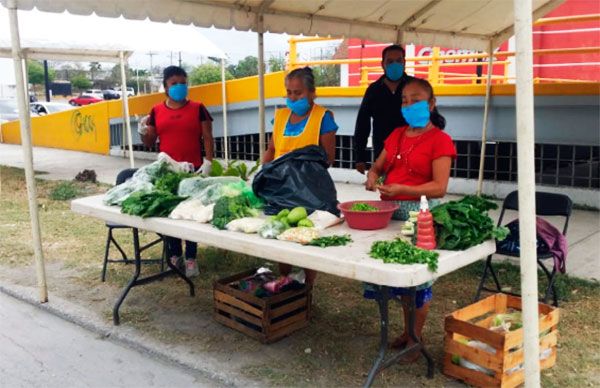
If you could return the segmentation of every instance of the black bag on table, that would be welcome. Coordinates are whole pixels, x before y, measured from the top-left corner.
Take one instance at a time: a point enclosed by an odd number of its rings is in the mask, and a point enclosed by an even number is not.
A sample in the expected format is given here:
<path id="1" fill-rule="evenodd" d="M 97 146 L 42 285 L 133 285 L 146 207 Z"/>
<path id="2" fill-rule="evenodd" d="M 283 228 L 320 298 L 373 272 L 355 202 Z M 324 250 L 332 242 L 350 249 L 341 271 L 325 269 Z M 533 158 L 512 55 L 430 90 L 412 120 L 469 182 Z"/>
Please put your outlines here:
<path id="1" fill-rule="evenodd" d="M 300 206 L 305 208 L 310 213 L 315 210 L 323 210 L 339 216 L 337 193 L 334 183 L 327 170 L 328 165 L 326 152 L 319 146 L 311 145 L 286 154 L 264 165 L 254 178 L 252 186 L 254 193 L 265 202 L 264 212 L 269 215 L 276 214 L 283 209 L 289 209 Z"/>

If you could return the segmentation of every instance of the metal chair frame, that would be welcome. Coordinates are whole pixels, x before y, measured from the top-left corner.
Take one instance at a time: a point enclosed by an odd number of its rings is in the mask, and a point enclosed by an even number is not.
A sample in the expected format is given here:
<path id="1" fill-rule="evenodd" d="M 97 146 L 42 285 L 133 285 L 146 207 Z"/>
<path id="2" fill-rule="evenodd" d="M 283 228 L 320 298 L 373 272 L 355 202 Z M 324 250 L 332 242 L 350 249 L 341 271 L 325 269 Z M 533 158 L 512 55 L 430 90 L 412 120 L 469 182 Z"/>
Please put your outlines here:
<path id="1" fill-rule="evenodd" d="M 572 210 L 572 201 L 567 195 L 543 192 L 536 192 L 536 216 L 561 216 L 565 217 L 562 233 L 566 236 L 567 231 Z M 474 300 L 479 300 L 482 291 L 506 293 L 505 294 L 520 296 L 520 294 L 504 291 L 503 290 L 497 275 L 492 265 L 492 259 L 493 255 L 488 255 L 485 265 Z M 559 297 L 555 285 L 557 269 L 554 263 L 551 272 L 543 261 L 554 257 L 550 254 L 537 255 L 537 263 L 548 279 L 548 284 L 542 302 L 547 303 L 551 294 L 554 306 L 558 306 L 558 301 Z M 505 199 L 501 211 L 497 225 L 501 226 L 506 210 L 518 211 L 518 191 L 512 191 Z M 486 287 L 485 283 L 488 277 L 488 271 L 494 281 L 495 289 Z M 509 252 L 497 252 L 495 253 L 513 257 L 518 257 L 520 256 Z"/>

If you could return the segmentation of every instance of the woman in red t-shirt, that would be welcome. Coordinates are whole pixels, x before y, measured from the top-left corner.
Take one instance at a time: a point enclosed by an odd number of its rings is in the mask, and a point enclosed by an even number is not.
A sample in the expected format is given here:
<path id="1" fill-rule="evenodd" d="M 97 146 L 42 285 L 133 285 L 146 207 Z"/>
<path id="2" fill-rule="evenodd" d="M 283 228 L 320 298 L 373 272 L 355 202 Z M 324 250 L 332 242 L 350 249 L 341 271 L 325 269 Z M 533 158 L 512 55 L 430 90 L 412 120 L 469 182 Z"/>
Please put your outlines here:
<path id="1" fill-rule="evenodd" d="M 372 191 L 379 190 L 382 200 L 393 200 L 401 206 L 394 214 L 394 219 L 407 220 L 409 211 L 419 210 L 419 200 L 421 195 L 425 195 L 430 201 L 430 207 L 435 206 L 446 193 L 452 161 L 456 156 L 456 149 L 450 136 L 444 132 L 445 120 L 436 109 L 436 100 L 431 86 L 427 80 L 413 78 L 408 81 L 402 92 L 402 114 L 409 125 L 395 129 L 384 142 L 384 149 L 368 173 L 366 189 Z M 431 281 L 417 287 L 415 333 L 420 339 L 432 297 Z M 392 347 L 403 348 L 412 345 L 414 341 L 408 336 L 408 290 L 403 288 L 393 288 L 390 293 L 402 296 L 404 315 L 404 333 L 392 343 Z M 366 284 L 364 297 L 373 298 L 374 289 Z M 406 359 L 412 361 L 418 357 L 418 352 L 407 355 Z M 378 184 L 379 177 L 384 177 L 383 184 Z"/>

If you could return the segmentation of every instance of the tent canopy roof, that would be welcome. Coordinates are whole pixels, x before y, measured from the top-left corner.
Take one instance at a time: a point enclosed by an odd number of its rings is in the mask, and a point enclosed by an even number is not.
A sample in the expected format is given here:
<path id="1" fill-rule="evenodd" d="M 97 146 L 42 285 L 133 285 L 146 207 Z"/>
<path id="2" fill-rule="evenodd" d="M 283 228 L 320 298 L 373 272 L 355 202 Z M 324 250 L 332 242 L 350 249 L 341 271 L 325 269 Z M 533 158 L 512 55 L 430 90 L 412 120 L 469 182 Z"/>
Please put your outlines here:
<path id="1" fill-rule="evenodd" d="M 513 34 L 513 1 L 503 0 L 316 0 L 293 1 L 285 0 L 155 0 L 133 1 L 111 0 L 17 0 L 19 9 L 29 10 L 35 7 L 41 11 L 56 12 L 68 11 L 75 14 L 88 15 L 94 12 L 98 15 L 112 17 L 123 16 L 128 19 L 149 20 L 164 22 L 171 21 L 177 24 L 193 24 L 204 27 L 214 26 L 218 28 L 274 32 L 281 33 L 343 37 L 355 37 L 384 42 L 400 42 L 482 50 L 488 50 L 490 39 L 496 46 Z M 565 0 L 533 0 L 534 19 L 542 16 Z M 260 23 L 258 15 L 262 15 L 262 29 Z M 0 0 L 6 6 L 9 0 Z"/>
<path id="2" fill-rule="evenodd" d="M 119 52 L 123 51 L 126 58 L 134 51 L 177 51 L 200 54 L 211 57 L 224 58 L 225 53 L 201 34 L 200 30 L 193 26 L 174 25 L 144 21 L 128 21 L 123 19 L 105 18 L 94 16 L 77 16 L 71 15 L 66 19 L 60 15 L 35 13 L 19 13 L 19 20 L 22 49 L 28 58 L 82 61 L 119 62 Z M 0 23 L 0 57 L 11 57 L 10 31 L 8 23 Z M 68 20 L 68 26 L 64 26 L 66 20 Z M 44 25 L 44 30 L 38 27 Z"/>

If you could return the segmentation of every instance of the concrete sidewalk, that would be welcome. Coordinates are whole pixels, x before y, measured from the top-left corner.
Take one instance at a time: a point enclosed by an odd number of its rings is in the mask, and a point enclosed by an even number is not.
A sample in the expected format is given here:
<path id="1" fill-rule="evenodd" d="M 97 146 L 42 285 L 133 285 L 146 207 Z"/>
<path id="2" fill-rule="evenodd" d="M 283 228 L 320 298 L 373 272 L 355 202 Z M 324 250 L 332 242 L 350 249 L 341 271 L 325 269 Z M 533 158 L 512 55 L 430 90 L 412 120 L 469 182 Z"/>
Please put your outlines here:
<path id="1" fill-rule="evenodd" d="M 113 184 L 119 171 L 129 167 L 129 160 L 125 158 L 46 148 L 35 147 L 33 151 L 34 157 L 34 166 L 39 178 L 57 180 L 72 180 L 76 174 L 84 169 L 95 169 L 99 181 L 108 184 Z M 569 251 L 567 266 L 567 274 L 581 278 L 595 280 L 600 280 L 600 215 L 599 211 L 574 210 L 568 229 Z M 378 194 L 365 191 L 363 186 L 354 184 L 336 183 L 339 201 L 344 201 L 356 199 L 378 199 Z M 17 145 L 0 144 L 0 165 L 23 168 L 23 157 L 21 147 Z M 148 164 L 149 160 L 136 160 L 134 166 L 139 167 Z M 492 217 L 497 220 L 498 212 L 492 212 Z M 451 200 L 457 197 L 448 196 Z"/>

